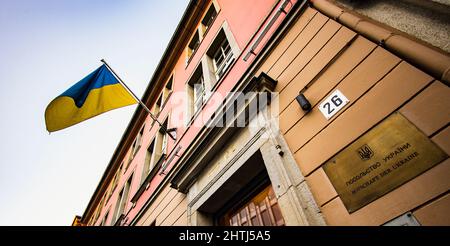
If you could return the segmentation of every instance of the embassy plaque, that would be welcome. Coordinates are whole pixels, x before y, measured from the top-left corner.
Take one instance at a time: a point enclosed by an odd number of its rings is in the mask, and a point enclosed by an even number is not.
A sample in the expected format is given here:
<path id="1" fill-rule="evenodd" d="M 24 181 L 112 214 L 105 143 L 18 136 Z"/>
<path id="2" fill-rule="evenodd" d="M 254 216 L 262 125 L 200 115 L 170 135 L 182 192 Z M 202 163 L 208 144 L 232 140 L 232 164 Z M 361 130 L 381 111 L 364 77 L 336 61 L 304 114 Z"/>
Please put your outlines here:
<path id="1" fill-rule="evenodd" d="M 324 165 L 324 170 L 343 202 L 349 213 L 353 212 L 422 173 L 447 158 L 447 154 L 443 151 L 403 116 L 399 113 L 394 113 L 349 146 L 340 152 Z"/>

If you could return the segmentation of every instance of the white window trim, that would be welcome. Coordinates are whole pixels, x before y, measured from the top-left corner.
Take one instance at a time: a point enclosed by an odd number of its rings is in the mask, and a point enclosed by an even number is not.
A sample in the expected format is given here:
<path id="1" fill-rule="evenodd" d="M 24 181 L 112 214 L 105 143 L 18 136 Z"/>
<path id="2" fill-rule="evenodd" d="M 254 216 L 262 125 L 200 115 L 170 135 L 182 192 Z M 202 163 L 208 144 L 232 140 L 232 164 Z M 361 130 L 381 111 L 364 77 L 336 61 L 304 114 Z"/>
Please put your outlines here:
<path id="1" fill-rule="evenodd" d="M 212 58 L 214 66 L 214 71 L 216 78 L 216 80 L 219 80 L 225 73 L 225 72 L 235 59 L 232 49 L 227 37 L 225 34 L 225 38 L 220 45 L 218 50 L 216 52 Z M 218 64 L 215 58 L 216 58 L 218 53 L 222 53 L 223 59 L 220 64 Z M 227 45 L 225 49 L 223 47 L 226 42 L 228 44 Z M 226 48 L 228 48 L 228 53 L 225 53 Z"/>

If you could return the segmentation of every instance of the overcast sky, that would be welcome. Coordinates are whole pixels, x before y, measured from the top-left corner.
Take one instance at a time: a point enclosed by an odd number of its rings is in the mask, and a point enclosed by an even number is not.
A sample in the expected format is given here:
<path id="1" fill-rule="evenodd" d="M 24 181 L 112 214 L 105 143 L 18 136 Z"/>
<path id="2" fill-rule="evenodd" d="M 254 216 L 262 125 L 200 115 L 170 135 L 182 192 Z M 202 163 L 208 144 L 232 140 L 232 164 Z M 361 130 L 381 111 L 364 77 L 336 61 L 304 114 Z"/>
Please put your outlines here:
<path id="1" fill-rule="evenodd" d="M 132 106 L 111 111 L 61 131 L 49 135 L 45 128 L 44 111 L 50 101 L 101 65 L 99 59 L 104 58 L 138 96 L 142 95 L 187 5 L 188 0 L 125 0 L 0 0 L 0 147 L 0 225 L 70 225 L 74 217 L 83 213 L 136 107 Z"/>

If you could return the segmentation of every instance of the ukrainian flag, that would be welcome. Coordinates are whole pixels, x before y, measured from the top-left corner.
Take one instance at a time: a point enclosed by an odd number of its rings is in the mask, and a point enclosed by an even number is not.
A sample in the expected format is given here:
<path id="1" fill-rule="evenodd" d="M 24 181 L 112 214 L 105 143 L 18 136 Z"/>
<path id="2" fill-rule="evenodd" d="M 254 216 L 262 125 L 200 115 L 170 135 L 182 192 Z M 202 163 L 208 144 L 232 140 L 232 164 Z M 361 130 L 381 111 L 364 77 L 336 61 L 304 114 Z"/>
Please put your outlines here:
<path id="1" fill-rule="evenodd" d="M 49 132 L 57 131 L 68 127 L 98 115 L 111 110 L 137 103 L 137 102 L 123 86 L 119 82 L 105 65 L 103 65 L 97 69 L 50 102 L 45 111 L 45 115 L 46 127 Z"/>

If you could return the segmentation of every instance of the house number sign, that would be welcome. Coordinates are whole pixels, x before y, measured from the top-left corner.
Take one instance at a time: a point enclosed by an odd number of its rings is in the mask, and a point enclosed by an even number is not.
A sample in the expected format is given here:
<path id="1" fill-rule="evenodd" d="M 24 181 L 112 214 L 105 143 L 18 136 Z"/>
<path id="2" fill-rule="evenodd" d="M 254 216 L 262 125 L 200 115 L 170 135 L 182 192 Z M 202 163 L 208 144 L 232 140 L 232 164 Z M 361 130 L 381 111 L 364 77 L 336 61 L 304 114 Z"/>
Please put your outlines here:
<path id="1" fill-rule="evenodd" d="M 325 99 L 320 105 L 319 103 L 319 109 L 326 119 L 328 120 L 331 118 L 345 106 L 349 101 L 339 90 L 335 90 L 332 94 Z"/>

